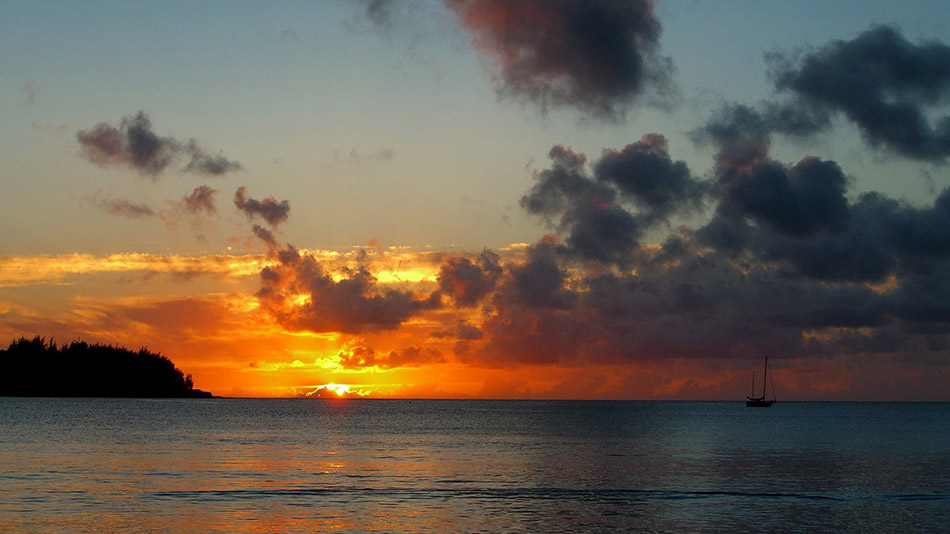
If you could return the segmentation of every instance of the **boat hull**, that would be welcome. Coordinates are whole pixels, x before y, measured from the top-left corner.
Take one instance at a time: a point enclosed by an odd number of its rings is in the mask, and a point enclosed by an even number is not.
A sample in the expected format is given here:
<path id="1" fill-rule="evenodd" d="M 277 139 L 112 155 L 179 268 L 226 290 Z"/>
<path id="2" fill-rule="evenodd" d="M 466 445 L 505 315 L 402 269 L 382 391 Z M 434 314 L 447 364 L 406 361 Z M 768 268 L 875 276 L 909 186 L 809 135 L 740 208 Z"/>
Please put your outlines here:
<path id="1" fill-rule="evenodd" d="M 771 407 L 775 400 L 755 399 L 748 399 L 746 402 L 746 407 Z"/>

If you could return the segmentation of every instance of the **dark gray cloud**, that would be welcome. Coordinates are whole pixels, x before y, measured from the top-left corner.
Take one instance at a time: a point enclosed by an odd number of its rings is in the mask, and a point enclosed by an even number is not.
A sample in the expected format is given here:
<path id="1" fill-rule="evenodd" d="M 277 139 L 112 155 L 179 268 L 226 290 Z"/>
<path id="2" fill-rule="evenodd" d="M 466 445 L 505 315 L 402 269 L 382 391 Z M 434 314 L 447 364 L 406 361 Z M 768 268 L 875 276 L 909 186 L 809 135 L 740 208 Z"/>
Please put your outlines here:
<path id="1" fill-rule="evenodd" d="M 177 143 L 173 139 L 157 137 L 151 130 L 151 121 L 143 111 L 134 116 L 123 118 L 119 128 L 101 122 L 89 130 L 80 130 L 77 134 L 77 139 L 82 146 L 84 155 L 91 161 L 99 165 L 124 164 L 146 175 L 154 176 L 162 172 L 172 161 L 178 149 Z"/>
<path id="2" fill-rule="evenodd" d="M 527 212 L 544 217 L 548 224 L 564 236 L 565 242 L 564 252 L 586 260 L 610 264 L 627 265 L 638 250 L 643 234 L 646 230 L 666 221 L 668 214 L 698 210 L 711 186 L 707 183 L 692 177 L 685 163 L 673 161 L 668 154 L 665 137 L 655 134 L 650 134 L 619 151 L 605 150 L 600 160 L 593 164 L 593 174 L 588 170 L 585 156 L 562 146 L 555 146 L 550 150 L 551 167 L 535 174 L 535 184 L 521 199 L 520 204 Z"/>
<path id="3" fill-rule="evenodd" d="M 950 117 L 944 106 L 950 96 L 950 47 L 936 41 L 913 45 L 897 29 L 887 26 L 875 26 L 849 41 L 838 40 L 797 57 L 784 54 L 771 54 L 771 75 L 777 88 L 800 97 L 810 106 L 822 108 L 829 112 L 841 112 L 858 126 L 867 142 L 905 157 L 942 164 L 950 154 Z M 935 121 L 929 118 L 936 113 Z"/>
<path id="4" fill-rule="evenodd" d="M 272 197 L 267 197 L 262 200 L 258 200 L 247 197 L 247 188 L 243 186 L 237 189 L 234 199 L 234 203 L 238 210 L 245 212 L 248 218 L 261 217 L 270 225 L 275 227 L 286 221 L 289 217 L 290 205 L 288 200 L 278 201 Z"/>
<path id="5" fill-rule="evenodd" d="M 625 263 L 637 246 L 643 231 L 642 222 L 616 202 L 617 193 L 613 188 L 592 178 L 585 167 L 587 157 L 560 146 L 554 146 L 548 154 L 553 166 L 536 174 L 534 186 L 521 199 L 520 204 L 527 212 L 544 217 L 548 224 L 564 235 L 570 251 L 586 259 L 596 261 Z"/>
<path id="6" fill-rule="evenodd" d="M 474 306 L 488 293 L 493 290 L 502 271 L 497 253 L 485 249 L 474 262 L 468 258 L 459 256 L 446 258 L 440 269 L 438 279 L 441 290 L 453 299 L 458 306 Z"/>
<path id="7" fill-rule="evenodd" d="M 699 241 L 730 257 L 751 256 L 759 261 L 774 262 L 787 277 L 803 277 L 820 281 L 866 283 L 882 282 L 892 276 L 912 274 L 918 265 L 950 259 L 950 190 L 945 190 L 936 198 L 932 207 L 917 207 L 874 192 L 861 194 L 853 203 L 844 202 L 844 197 L 830 192 L 824 202 L 818 201 L 804 209 L 798 209 L 799 200 L 777 205 L 769 199 L 782 197 L 764 194 L 757 196 L 753 192 L 768 186 L 763 184 L 749 185 L 750 191 L 742 194 L 754 198 L 763 199 L 756 209 L 757 214 L 737 217 L 737 211 L 721 204 L 711 221 L 695 233 Z M 790 192 L 790 197 L 808 198 Z"/>
<path id="8" fill-rule="evenodd" d="M 552 238 L 546 238 L 531 247 L 524 262 L 509 267 L 509 273 L 496 304 L 506 308 L 511 307 L 511 303 L 537 308 L 570 309 L 574 303 L 575 296 L 566 286 L 567 277 L 558 258 L 558 246 Z"/>
<path id="9" fill-rule="evenodd" d="M 851 206 L 852 222 L 847 231 L 834 239 L 828 238 L 816 244 L 825 246 L 814 250 L 798 248 L 795 265 L 813 265 L 818 261 L 830 267 L 832 262 L 855 269 L 862 268 L 866 271 L 870 265 L 876 275 L 857 279 L 882 281 L 889 276 L 918 276 L 922 267 L 926 276 L 932 274 L 933 265 L 938 265 L 950 258 L 950 190 L 946 190 L 937 197 L 932 207 L 917 207 L 887 197 L 878 193 L 868 193 L 863 195 Z M 834 251 L 830 258 L 824 253 L 827 247 Z M 809 254 L 811 258 L 805 260 L 805 254 Z"/>
<path id="10" fill-rule="evenodd" d="M 657 134 L 646 134 L 642 139 L 619 150 L 605 150 L 600 159 L 594 166 L 594 173 L 597 180 L 615 186 L 623 198 L 630 200 L 636 207 L 662 217 L 674 212 L 700 208 L 708 191 L 708 184 L 694 179 L 684 161 L 673 161 L 668 152 L 668 143 L 664 136 Z"/>
<path id="11" fill-rule="evenodd" d="M 938 194 L 930 205 L 914 205 L 873 191 L 848 199 L 850 180 L 836 162 L 809 156 L 789 165 L 771 158 L 771 134 L 798 135 L 826 120 L 820 112 L 788 125 L 787 109 L 765 103 L 756 108 L 738 105 L 725 107 L 695 135 L 719 148 L 709 182 L 693 179 L 685 165 L 670 161 L 665 141 L 649 136 L 620 150 L 605 150 L 601 159 L 589 166 L 584 156 L 559 146 L 551 150 L 552 166 L 536 174 L 536 182 L 520 202 L 527 212 L 545 217 L 562 237 L 547 236 L 529 249 L 522 260 L 508 262 L 500 276 L 477 340 L 465 341 L 455 353 L 461 360 L 490 366 L 541 363 L 577 364 L 677 358 L 760 358 L 767 355 L 795 358 L 830 358 L 845 355 L 937 360 L 950 355 L 950 188 Z M 713 217 L 698 229 L 680 228 L 660 246 L 640 246 L 636 235 L 655 221 L 693 210 L 710 201 Z M 610 206 L 625 212 L 629 228 L 604 216 Z M 624 240 L 604 236 L 634 236 Z"/>
<path id="12" fill-rule="evenodd" d="M 545 110 L 551 107 L 570 107 L 593 116 L 610 119 L 622 118 L 627 108 L 650 87 L 670 92 L 671 61 L 657 53 L 661 26 L 653 12 L 654 1 L 646 0 L 516 0 L 445 0 L 448 7 L 455 11 L 462 25 L 472 33 L 475 46 L 484 53 L 497 69 L 500 93 L 531 101 Z"/>
<path id="13" fill-rule="evenodd" d="M 830 115 L 825 109 L 791 103 L 766 102 L 757 107 L 740 104 L 727 104 L 720 107 L 704 125 L 692 132 L 693 140 L 699 144 L 711 144 L 717 148 L 716 161 L 717 169 L 721 171 L 729 169 L 748 172 L 755 164 L 767 160 L 772 146 L 771 134 L 778 133 L 793 137 L 805 137 L 830 125 Z"/>
<path id="14" fill-rule="evenodd" d="M 731 171 L 722 173 L 719 178 L 719 202 L 718 213 L 733 217 L 748 217 L 759 223 L 767 224 L 777 231 L 791 235 L 802 236 L 822 230 L 835 231 L 843 229 L 848 222 L 849 212 L 845 194 L 848 180 L 835 162 L 806 157 L 796 164 L 789 166 L 773 161 L 764 161 L 754 165 L 749 172 Z"/>
<path id="15" fill-rule="evenodd" d="M 830 284 L 805 277 L 789 277 L 768 263 L 738 262 L 707 248 L 698 249 L 688 243 L 672 239 L 673 251 L 660 251 L 638 264 L 636 273 L 608 272 L 577 274 L 569 281 L 565 273 L 571 263 L 564 256 L 548 255 L 547 271 L 559 271 L 561 276 L 547 278 L 548 284 L 527 285 L 534 291 L 524 291 L 525 273 L 536 259 L 508 266 L 495 299 L 496 307 L 480 328 L 484 335 L 476 349 L 466 354 L 467 361 L 481 361 L 487 365 L 516 365 L 528 363 L 583 364 L 597 362 L 647 361 L 680 358 L 731 359 L 781 355 L 785 357 L 827 357 L 842 353 L 901 353 L 911 347 L 940 347 L 950 329 L 950 284 L 941 283 L 925 297 L 921 287 L 932 278 L 925 277 L 893 292 L 882 291 L 861 283 Z M 919 335 L 911 332 L 914 325 L 922 325 L 928 329 Z M 556 306 L 551 303 L 550 294 L 557 294 Z"/>
<path id="16" fill-rule="evenodd" d="M 171 137 L 163 137 L 154 133 L 150 119 L 145 112 L 139 111 L 136 115 L 124 117 L 118 127 L 105 123 L 99 123 L 90 129 L 77 131 L 77 139 L 81 146 L 84 156 L 96 165 L 124 165 L 146 176 L 155 177 L 163 172 L 174 162 L 182 156 L 189 156 L 190 160 L 182 172 L 196 172 L 205 174 L 218 175 L 241 169 L 240 164 L 228 160 L 222 156 L 208 156 L 193 139 L 184 144 Z"/>

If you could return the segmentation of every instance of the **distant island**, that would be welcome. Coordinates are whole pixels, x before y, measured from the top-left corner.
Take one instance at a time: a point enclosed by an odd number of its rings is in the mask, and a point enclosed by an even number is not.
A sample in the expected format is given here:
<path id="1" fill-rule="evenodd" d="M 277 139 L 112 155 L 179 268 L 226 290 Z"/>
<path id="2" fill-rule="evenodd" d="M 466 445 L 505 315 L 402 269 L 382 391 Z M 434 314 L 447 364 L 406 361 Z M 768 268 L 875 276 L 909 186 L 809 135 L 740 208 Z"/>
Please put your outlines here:
<path id="1" fill-rule="evenodd" d="M 4 350 L 0 350 L 0 396 L 51 397 L 112 397 L 135 398 L 211 398 L 212 393 L 193 388 L 192 376 L 183 373 L 166 357 L 143 348 L 137 351 L 111 345 L 89 344 L 83 341 L 76 341 L 60 347 L 37 336 L 32 339 L 20 338 L 14 341 Z"/>

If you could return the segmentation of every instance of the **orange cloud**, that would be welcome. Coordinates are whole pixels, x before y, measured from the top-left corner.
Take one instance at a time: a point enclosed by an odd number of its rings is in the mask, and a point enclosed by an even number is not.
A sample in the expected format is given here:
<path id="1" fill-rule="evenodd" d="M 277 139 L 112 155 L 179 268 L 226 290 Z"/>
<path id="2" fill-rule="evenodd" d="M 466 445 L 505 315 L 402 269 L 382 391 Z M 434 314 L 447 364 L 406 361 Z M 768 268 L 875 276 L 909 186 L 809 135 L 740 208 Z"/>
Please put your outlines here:
<path id="1" fill-rule="evenodd" d="M 102 256 L 87 254 L 66 254 L 47 256 L 16 256 L 0 257 L 0 287 L 5 287 L 44 284 L 75 283 L 70 277 L 106 273 L 140 273 L 169 274 L 179 276 L 191 276 L 205 274 L 225 275 L 232 277 L 256 276 L 263 265 L 264 257 L 254 255 L 214 255 L 196 256 L 158 255 L 139 253 L 121 253 Z"/>

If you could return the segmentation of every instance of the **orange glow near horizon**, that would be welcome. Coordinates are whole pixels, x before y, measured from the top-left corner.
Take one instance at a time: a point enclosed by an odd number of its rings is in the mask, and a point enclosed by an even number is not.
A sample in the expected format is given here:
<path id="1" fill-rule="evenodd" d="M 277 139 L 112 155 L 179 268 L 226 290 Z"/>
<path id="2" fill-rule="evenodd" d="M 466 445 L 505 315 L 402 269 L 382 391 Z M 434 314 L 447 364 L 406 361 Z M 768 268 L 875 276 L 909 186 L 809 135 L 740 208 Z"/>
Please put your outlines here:
<path id="1" fill-rule="evenodd" d="M 612 399 L 742 399 L 747 392 L 751 373 L 760 362 L 663 359 L 572 363 L 513 361 L 484 356 L 488 341 L 484 333 L 491 309 L 483 306 L 461 307 L 440 306 L 421 310 L 394 327 L 368 328 L 352 332 L 291 329 L 264 308 L 258 296 L 260 269 L 273 263 L 262 255 L 219 255 L 180 257 L 140 254 L 124 254 L 95 257 L 87 255 L 0 257 L 0 339 L 40 336 L 62 343 L 80 339 L 134 348 L 145 347 L 169 357 L 183 373 L 192 374 L 195 386 L 224 397 L 303 397 Z M 780 399 L 903 398 L 906 383 L 926 383 L 927 369 L 902 368 L 882 358 L 852 356 L 805 360 L 777 359 L 772 370 Z M 380 293 L 409 290 L 420 303 L 437 290 L 441 254 L 400 250 L 362 254 L 321 251 L 322 265 L 339 282 L 357 266 L 371 270 Z M 826 339 L 848 333 L 842 330 L 802 331 L 804 338 Z M 300 292 L 290 304 L 294 308 L 309 305 L 312 295 Z M 504 251 L 506 260 L 524 254 L 525 247 L 515 245 Z M 940 391 L 921 391 L 922 398 L 940 398 Z"/>

